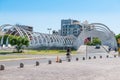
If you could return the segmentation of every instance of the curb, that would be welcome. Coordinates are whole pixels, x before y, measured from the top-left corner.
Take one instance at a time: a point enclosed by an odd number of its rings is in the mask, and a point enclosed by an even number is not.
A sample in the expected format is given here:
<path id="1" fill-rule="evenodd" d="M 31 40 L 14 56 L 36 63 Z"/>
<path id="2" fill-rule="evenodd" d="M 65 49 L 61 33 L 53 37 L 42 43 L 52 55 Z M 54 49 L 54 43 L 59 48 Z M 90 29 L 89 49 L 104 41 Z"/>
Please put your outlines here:
<path id="1" fill-rule="evenodd" d="M 0 60 L 0 62 L 5 61 L 11 61 L 24 60 L 30 60 L 34 59 L 32 60 L 39 59 L 47 59 L 45 58 L 13 58 L 15 59 L 10 59 Z"/>

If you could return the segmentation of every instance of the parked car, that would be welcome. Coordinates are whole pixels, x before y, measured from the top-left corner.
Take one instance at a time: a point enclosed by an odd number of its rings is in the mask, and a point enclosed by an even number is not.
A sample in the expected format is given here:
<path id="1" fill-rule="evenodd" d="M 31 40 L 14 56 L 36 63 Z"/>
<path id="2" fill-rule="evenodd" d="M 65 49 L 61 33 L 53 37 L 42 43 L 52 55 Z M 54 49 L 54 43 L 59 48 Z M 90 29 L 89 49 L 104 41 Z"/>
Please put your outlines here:
<path id="1" fill-rule="evenodd" d="M 95 48 L 96 49 L 100 49 L 100 45 L 96 45 Z"/>

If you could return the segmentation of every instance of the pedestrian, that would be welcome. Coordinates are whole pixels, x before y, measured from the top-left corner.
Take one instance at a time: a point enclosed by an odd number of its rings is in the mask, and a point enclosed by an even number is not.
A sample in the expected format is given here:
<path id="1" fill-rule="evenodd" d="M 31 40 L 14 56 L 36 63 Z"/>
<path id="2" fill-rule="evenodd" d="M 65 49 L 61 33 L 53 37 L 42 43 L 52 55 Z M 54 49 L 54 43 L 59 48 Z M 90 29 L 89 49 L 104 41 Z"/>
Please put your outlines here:
<path id="1" fill-rule="evenodd" d="M 113 49 L 116 51 L 114 52 L 117 52 L 117 48 Z"/>
<path id="2" fill-rule="evenodd" d="M 111 47 L 109 47 L 108 51 L 109 49 L 109 53 L 111 51 Z"/>
<path id="3" fill-rule="evenodd" d="M 71 49 L 68 47 L 67 50 L 66 57 L 69 58 L 70 58 Z"/>

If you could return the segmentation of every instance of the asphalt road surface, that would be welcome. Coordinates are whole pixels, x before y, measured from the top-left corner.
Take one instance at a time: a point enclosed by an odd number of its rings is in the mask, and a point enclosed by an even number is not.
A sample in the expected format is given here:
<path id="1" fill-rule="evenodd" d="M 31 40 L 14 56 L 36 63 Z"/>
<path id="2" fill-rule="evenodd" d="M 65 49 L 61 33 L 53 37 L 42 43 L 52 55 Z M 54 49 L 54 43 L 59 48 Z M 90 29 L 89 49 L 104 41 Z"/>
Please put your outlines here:
<path id="1" fill-rule="evenodd" d="M 19 66 L 20 63 L 24 63 L 24 65 L 35 65 L 35 62 L 38 61 L 40 63 L 44 63 L 48 64 L 48 60 L 52 60 L 50 61 L 55 62 L 57 57 L 58 56 L 50 56 L 49 58 L 49 56 L 46 58 L 47 57 L 43 58 L 45 57 L 40 58 L 42 57 L 38 58 L 36 55 L 37 58 L 32 58 L 34 59 L 30 58 L 32 59 L 22 59 L 18 60 L 20 59 L 16 60 L 10 60 L 4 61 L 0 61 L 0 64 L 2 64 L 8 67 L 11 66 Z M 100 55 L 104 57 L 109 54 L 103 53 L 95 53 L 91 54 L 90 52 L 90 54 L 88 53 L 86 54 L 81 54 L 73 55 L 71 56 L 71 60 L 74 61 L 77 59 L 75 58 L 79 58 L 81 61 L 84 56 L 86 58 L 87 57 L 88 59 L 89 55 L 92 59 L 94 55 L 95 56 L 96 56 L 98 59 Z M 58 57 L 64 61 L 66 61 L 66 56 L 65 55 L 64 56 L 60 56 Z"/>

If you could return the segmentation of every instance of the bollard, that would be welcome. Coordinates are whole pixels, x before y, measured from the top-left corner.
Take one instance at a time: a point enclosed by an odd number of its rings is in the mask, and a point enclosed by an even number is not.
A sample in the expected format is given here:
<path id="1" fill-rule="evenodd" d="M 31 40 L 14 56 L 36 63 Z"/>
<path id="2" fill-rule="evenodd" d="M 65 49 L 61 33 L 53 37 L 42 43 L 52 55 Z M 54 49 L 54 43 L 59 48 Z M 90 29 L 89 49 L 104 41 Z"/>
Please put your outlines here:
<path id="1" fill-rule="evenodd" d="M 114 55 L 114 58 L 116 58 L 116 55 Z"/>
<path id="2" fill-rule="evenodd" d="M 20 68 L 23 68 L 24 66 L 24 64 L 22 63 L 20 63 Z"/>
<path id="3" fill-rule="evenodd" d="M 62 60 L 60 58 L 59 63 L 62 63 Z"/>
<path id="4" fill-rule="evenodd" d="M 39 62 L 37 60 L 36 62 L 36 66 L 39 66 Z"/>
<path id="5" fill-rule="evenodd" d="M 91 59 L 91 57 L 88 58 Z"/>
<path id="6" fill-rule="evenodd" d="M 80 58 L 76 58 L 76 61 L 80 60 L 78 59 Z"/>
<path id="7" fill-rule="evenodd" d="M 105 56 L 108 58 L 109 58 L 109 55 Z"/>
<path id="8" fill-rule="evenodd" d="M 5 66 L 4 65 L 0 65 L 0 70 L 5 70 Z"/>
<path id="9" fill-rule="evenodd" d="M 99 57 L 102 58 L 102 56 Z"/>
<path id="10" fill-rule="evenodd" d="M 94 56 L 93 59 L 96 59 L 96 56 Z"/>
<path id="11" fill-rule="evenodd" d="M 50 60 L 49 59 L 48 64 L 52 64 L 52 61 Z"/>
<path id="12" fill-rule="evenodd" d="M 68 62 L 71 62 L 71 59 L 68 59 Z"/>
<path id="13" fill-rule="evenodd" d="M 85 60 L 85 57 L 83 57 L 83 60 Z"/>

